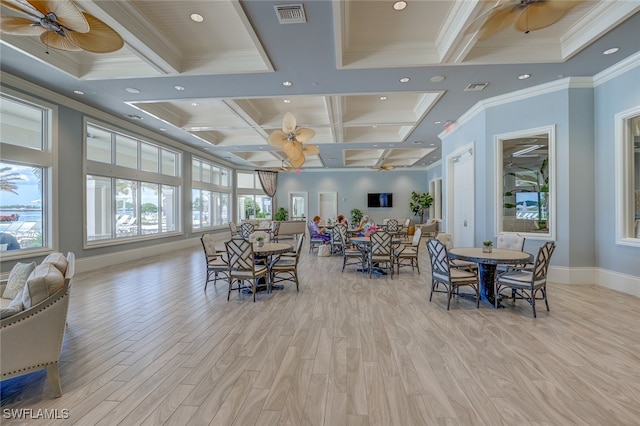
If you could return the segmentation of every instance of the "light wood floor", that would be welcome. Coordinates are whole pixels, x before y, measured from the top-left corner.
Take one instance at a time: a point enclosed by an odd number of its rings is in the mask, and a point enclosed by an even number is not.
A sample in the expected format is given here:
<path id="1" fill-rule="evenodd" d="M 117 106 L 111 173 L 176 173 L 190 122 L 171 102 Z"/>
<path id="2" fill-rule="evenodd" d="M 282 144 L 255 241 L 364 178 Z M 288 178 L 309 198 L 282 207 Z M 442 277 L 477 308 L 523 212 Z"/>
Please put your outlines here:
<path id="1" fill-rule="evenodd" d="M 421 275 L 404 267 L 399 277 L 367 277 L 353 269 L 340 273 L 341 259 L 302 255 L 300 293 L 292 285 L 271 294 L 260 293 L 255 304 L 249 295 L 233 293 L 228 303 L 226 281 L 204 291 L 204 260 L 199 243 L 192 250 L 75 276 L 60 369 L 63 397 L 53 398 L 43 371 L 2 383 L 2 408 L 68 409 L 69 420 L 37 420 L 27 424 L 130 425 L 402 425 L 640 425 L 640 299 L 595 286 L 549 285 L 550 314 L 540 307 L 537 320 L 532 318 L 530 306 L 522 301 L 497 311 L 461 298 L 447 311 L 445 294 L 436 294 L 432 303 L 428 299 L 430 277 L 426 247 L 421 245 Z M 1 424 L 20 424 L 3 418 Z"/>

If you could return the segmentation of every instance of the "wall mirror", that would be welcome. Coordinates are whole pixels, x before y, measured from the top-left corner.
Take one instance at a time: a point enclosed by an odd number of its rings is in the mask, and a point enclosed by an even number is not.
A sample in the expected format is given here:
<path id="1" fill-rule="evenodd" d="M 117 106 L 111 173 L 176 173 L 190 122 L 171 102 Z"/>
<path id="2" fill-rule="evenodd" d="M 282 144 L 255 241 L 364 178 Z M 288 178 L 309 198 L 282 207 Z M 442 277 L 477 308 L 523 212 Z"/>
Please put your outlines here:
<path id="1" fill-rule="evenodd" d="M 627 111 L 617 114 L 615 118 L 616 122 L 616 147 L 615 151 L 616 171 L 616 243 L 640 247 L 640 105 Z"/>
<path id="2" fill-rule="evenodd" d="M 496 232 L 517 232 L 525 235 L 531 239 L 555 239 L 555 128 L 550 126 L 499 135 L 495 136 L 496 146 Z"/>

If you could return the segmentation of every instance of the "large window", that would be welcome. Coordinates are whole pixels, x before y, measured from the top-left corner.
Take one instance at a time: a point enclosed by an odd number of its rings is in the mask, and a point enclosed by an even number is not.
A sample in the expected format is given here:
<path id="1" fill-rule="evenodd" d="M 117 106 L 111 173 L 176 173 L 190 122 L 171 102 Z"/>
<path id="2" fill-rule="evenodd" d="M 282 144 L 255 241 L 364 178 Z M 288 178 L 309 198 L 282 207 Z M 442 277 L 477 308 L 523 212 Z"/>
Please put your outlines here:
<path id="1" fill-rule="evenodd" d="M 147 141 L 109 129 L 105 126 L 86 122 L 86 160 L 88 172 L 86 176 L 86 241 L 88 246 L 100 245 L 128 239 L 146 238 L 180 231 L 180 199 L 179 195 L 181 186 L 180 153 Z"/>
<path id="2" fill-rule="evenodd" d="M 496 136 L 496 168 L 497 220 L 496 227 L 497 231 L 517 232 L 534 239 L 539 238 L 554 239 L 555 233 L 554 183 L 555 139 L 554 127 L 545 127 Z"/>
<path id="3" fill-rule="evenodd" d="M 193 157 L 192 162 L 192 229 L 201 229 L 221 226 L 225 226 L 230 222 L 231 206 L 231 181 L 230 177 L 231 171 L 211 163 L 205 160 Z"/>
<path id="4" fill-rule="evenodd" d="M 0 169 L 0 249 L 3 257 L 19 257 L 27 253 L 31 256 L 34 251 L 53 248 L 55 236 L 53 232 L 54 214 L 54 153 L 53 128 L 55 121 L 55 108 L 20 94 L 4 89 L 0 96 Z"/>
<path id="5" fill-rule="evenodd" d="M 616 240 L 618 244 L 628 245 L 640 247 L 640 106 L 639 106 L 616 115 L 616 160 Z"/>
<path id="6" fill-rule="evenodd" d="M 238 212 L 237 219 L 238 222 L 245 220 L 272 219 L 272 198 L 265 194 L 261 186 L 257 173 L 253 172 L 237 172 L 237 208 Z"/>

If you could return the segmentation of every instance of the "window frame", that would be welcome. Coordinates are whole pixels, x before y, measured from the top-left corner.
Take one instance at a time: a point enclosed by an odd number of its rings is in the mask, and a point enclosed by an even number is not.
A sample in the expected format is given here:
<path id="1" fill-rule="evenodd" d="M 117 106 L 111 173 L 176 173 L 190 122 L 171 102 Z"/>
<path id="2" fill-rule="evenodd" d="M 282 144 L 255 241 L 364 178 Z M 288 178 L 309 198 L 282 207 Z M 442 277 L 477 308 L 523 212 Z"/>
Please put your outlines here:
<path id="1" fill-rule="evenodd" d="M 517 131 L 494 135 L 495 159 L 495 170 L 494 174 L 495 190 L 495 226 L 496 234 L 504 231 L 504 173 L 503 159 L 504 155 L 504 141 L 513 139 L 531 137 L 539 135 L 546 132 L 548 136 L 548 180 L 547 219 L 549 223 L 547 232 L 524 232 L 518 231 L 518 233 L 530 240 L 556 241 L 557 217 L 557 206 L 556 202 L 557 190 L 556 167 L 556 129 L 555 125 L 549 125 L 535 128 L 519 130 Z"/>
<path id="2" fill-rule="evenodd" d="M 191 179 L 192 183 L 191 185 L 190 224 L 192 232 L 203 232 L 222 229 L 228 227 L 228 223 L 233 221 L 234 214 L 233 209 L 233 170 L 222 165 L 200 157 L 193 155 L 191 159 L 191 170 L 192 174 Z M 193 213 L 193 204 L 194 200 L 193 195 L 194 190 L 201 191 L 205 191 L 209 193 L 209 206 L 213 205 L 211 200 L 213 195 L 218 194 L 222 195 L 226 194 L 228 198 L 228 209 L 227 214 L 228 218 L 228 222 L 221 225 L 194 226 Z M 214 183 L 212 178 L 213 173 L 208 174 L 210 178 L 208 182 L 204 182 L 202 179 L 204 164 L 211 169 L 215 168 L 219 169 L 218 182 Z M 197 177 L 193 175 L 195 162 L 199 163 L 198 173 Z M 224 185 L 223 177 L 226 173 L 228 185 Z M 202 214 L 202 210 L 198 213 Z M 209 212 L 212 218 L 211 212 Z"/>
<path id="3" fill-rule="evenodd" d="M 83 120 L 83 242 L 83 248 L 88 249 L 117 245 L 138 241 L 150 240 L 183 234 L 182 207 L 182 196 L 184 184 L 182 174 L 182 152 L 159 142 L 142 137 L 132 132 L 121 129 L 116 126 L 85 116 Z M 175 204 L 173 210 L 175 229 L 167 232 L 147 233 L 139 232 L 135 235 L 127 236 L 118 236 L 116 231 L 117 227 L 117 194 L 116 183 L 117 179 L 135 181 L 139 190 L 137 196 L 140 209 L 142 205 L 142 188 L 145 183 L 173 187 L 174 191 Z M 110 213 L 112 225 L 111 238 L 88 240 L 87 203 L 87 176 L 93 176 L 111 179 L 112 204 Z M 89 126 L 96 127 L 111 134 L 111 163 L 92 160 L 87 159 L 87 135 Z M 136 169 L 115 164 L 116 160 L 115 140 L 118 135 L 137 141 L 137 164 Z M 159 169 L 157 173 L 143 170 L 141 152 L 142 143 L 158 147 L 158 165 Z M 162 174 L 162 154 L 165 150 L 175 154 L 176 158 L 174 175 Z M 138 222 L 138 230 L 140 231 L 142 225 Z"/>
<path id="4" fill-rule="evenodd" d="M 43 168 L 42 206 L 42 231 L 43 247 L 28 248 L 3 252 L 2 256 L 3 260 L 15 260 L 48 254 L 53 251 L 58 250 L 59 238 L 58 226 L 54 226 L 58 221 L 58 106 L 43 100 L 6 87 L 0 87 L 0 96 L 15 102 L 29 105 L 42 110 L 44 117 L 44 123 L 41 123 L 43 143 L 41 150 L 0 142 L 1 159 L 6 162 L 28 166 L 34 166 Z"/>
<path id="5" fill-rule="evenodd" d="M 631 130 L 631 120 L 640 116 L 640 105 L 638 105 L 614 115 L 615 129 L 614 137 L 615 145 L 615 239 L 617 245 L 640 247 L 640 239 L 633 236 L 635 216 L 633 203 L 634 197 L 634 180 L 635 176 L 634 163 L 634 155 L 627 155 L 634 152 L 633 136 Z"/>

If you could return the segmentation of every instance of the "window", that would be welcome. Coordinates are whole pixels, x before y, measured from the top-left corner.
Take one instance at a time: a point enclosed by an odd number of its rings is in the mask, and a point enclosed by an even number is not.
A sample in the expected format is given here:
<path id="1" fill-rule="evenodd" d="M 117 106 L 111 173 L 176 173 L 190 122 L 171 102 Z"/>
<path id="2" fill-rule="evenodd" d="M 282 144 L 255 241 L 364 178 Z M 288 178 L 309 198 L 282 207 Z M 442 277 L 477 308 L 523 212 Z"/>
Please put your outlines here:
<path id="1" fill-rule="evenodd" d="M 23 255 L 33 255 L 34 251 L 54 248 L 53 224 L 56 220 L 53 209 L 55 172 L 54 167 L 54 140 L 53 140 L 56 109 L 52 106 L 48 106 L 25 95 L 19 94 L 4 88 L 0 96 L 0 107 L 2 111 L 0 118 L 0 247 L 3 257 L 19 257 Z"/>
<path id="2" fill-rule="evenodd" d="M 230 177 L 231 171 L 199 158 L 192 158 L 192 229 L 214 228 L 212 227 L 226 226 L 230 222 L 231 194 Z"/>
<path id="3" fill-rule="evenodd" d="M 616 167 L 615 185 L 616 197 L 616 242 L 620 244 L 640 247 L 640 106 L 639 106 L 616 115 L 615 155 Z"/>
<path id="4" fill-rule="evenodd" d="M 265 194 L 260 183 L 257 173 L 253 172 L 237 172 L 237 208 L 238 210 L 237 221 L 247 220 L 272 219 L 272 198 Z"/>
<path id="5" fill-rule="evenodd" d="M 553 126 L 505 134 L 496 136 L 496 171 L 497 216 L 496 230 L 521 233 L 532 239 L 555 239 L 554 187 L 555 133 Z"/>
<path id="6" fill-rule="evenodd" d="M 86 122 L 86 160 L 88 172 L 85 179 L 86 195 L 86 243 L 88 247 L 109 244 L 125 240 L 147 238 L 180 232 L 179 205 L 181 182 L 179 166 L 180 154 L 176 152 L 153 143 L 141 140 L 131 135 L 125 135 L 101 125 Z"/>

